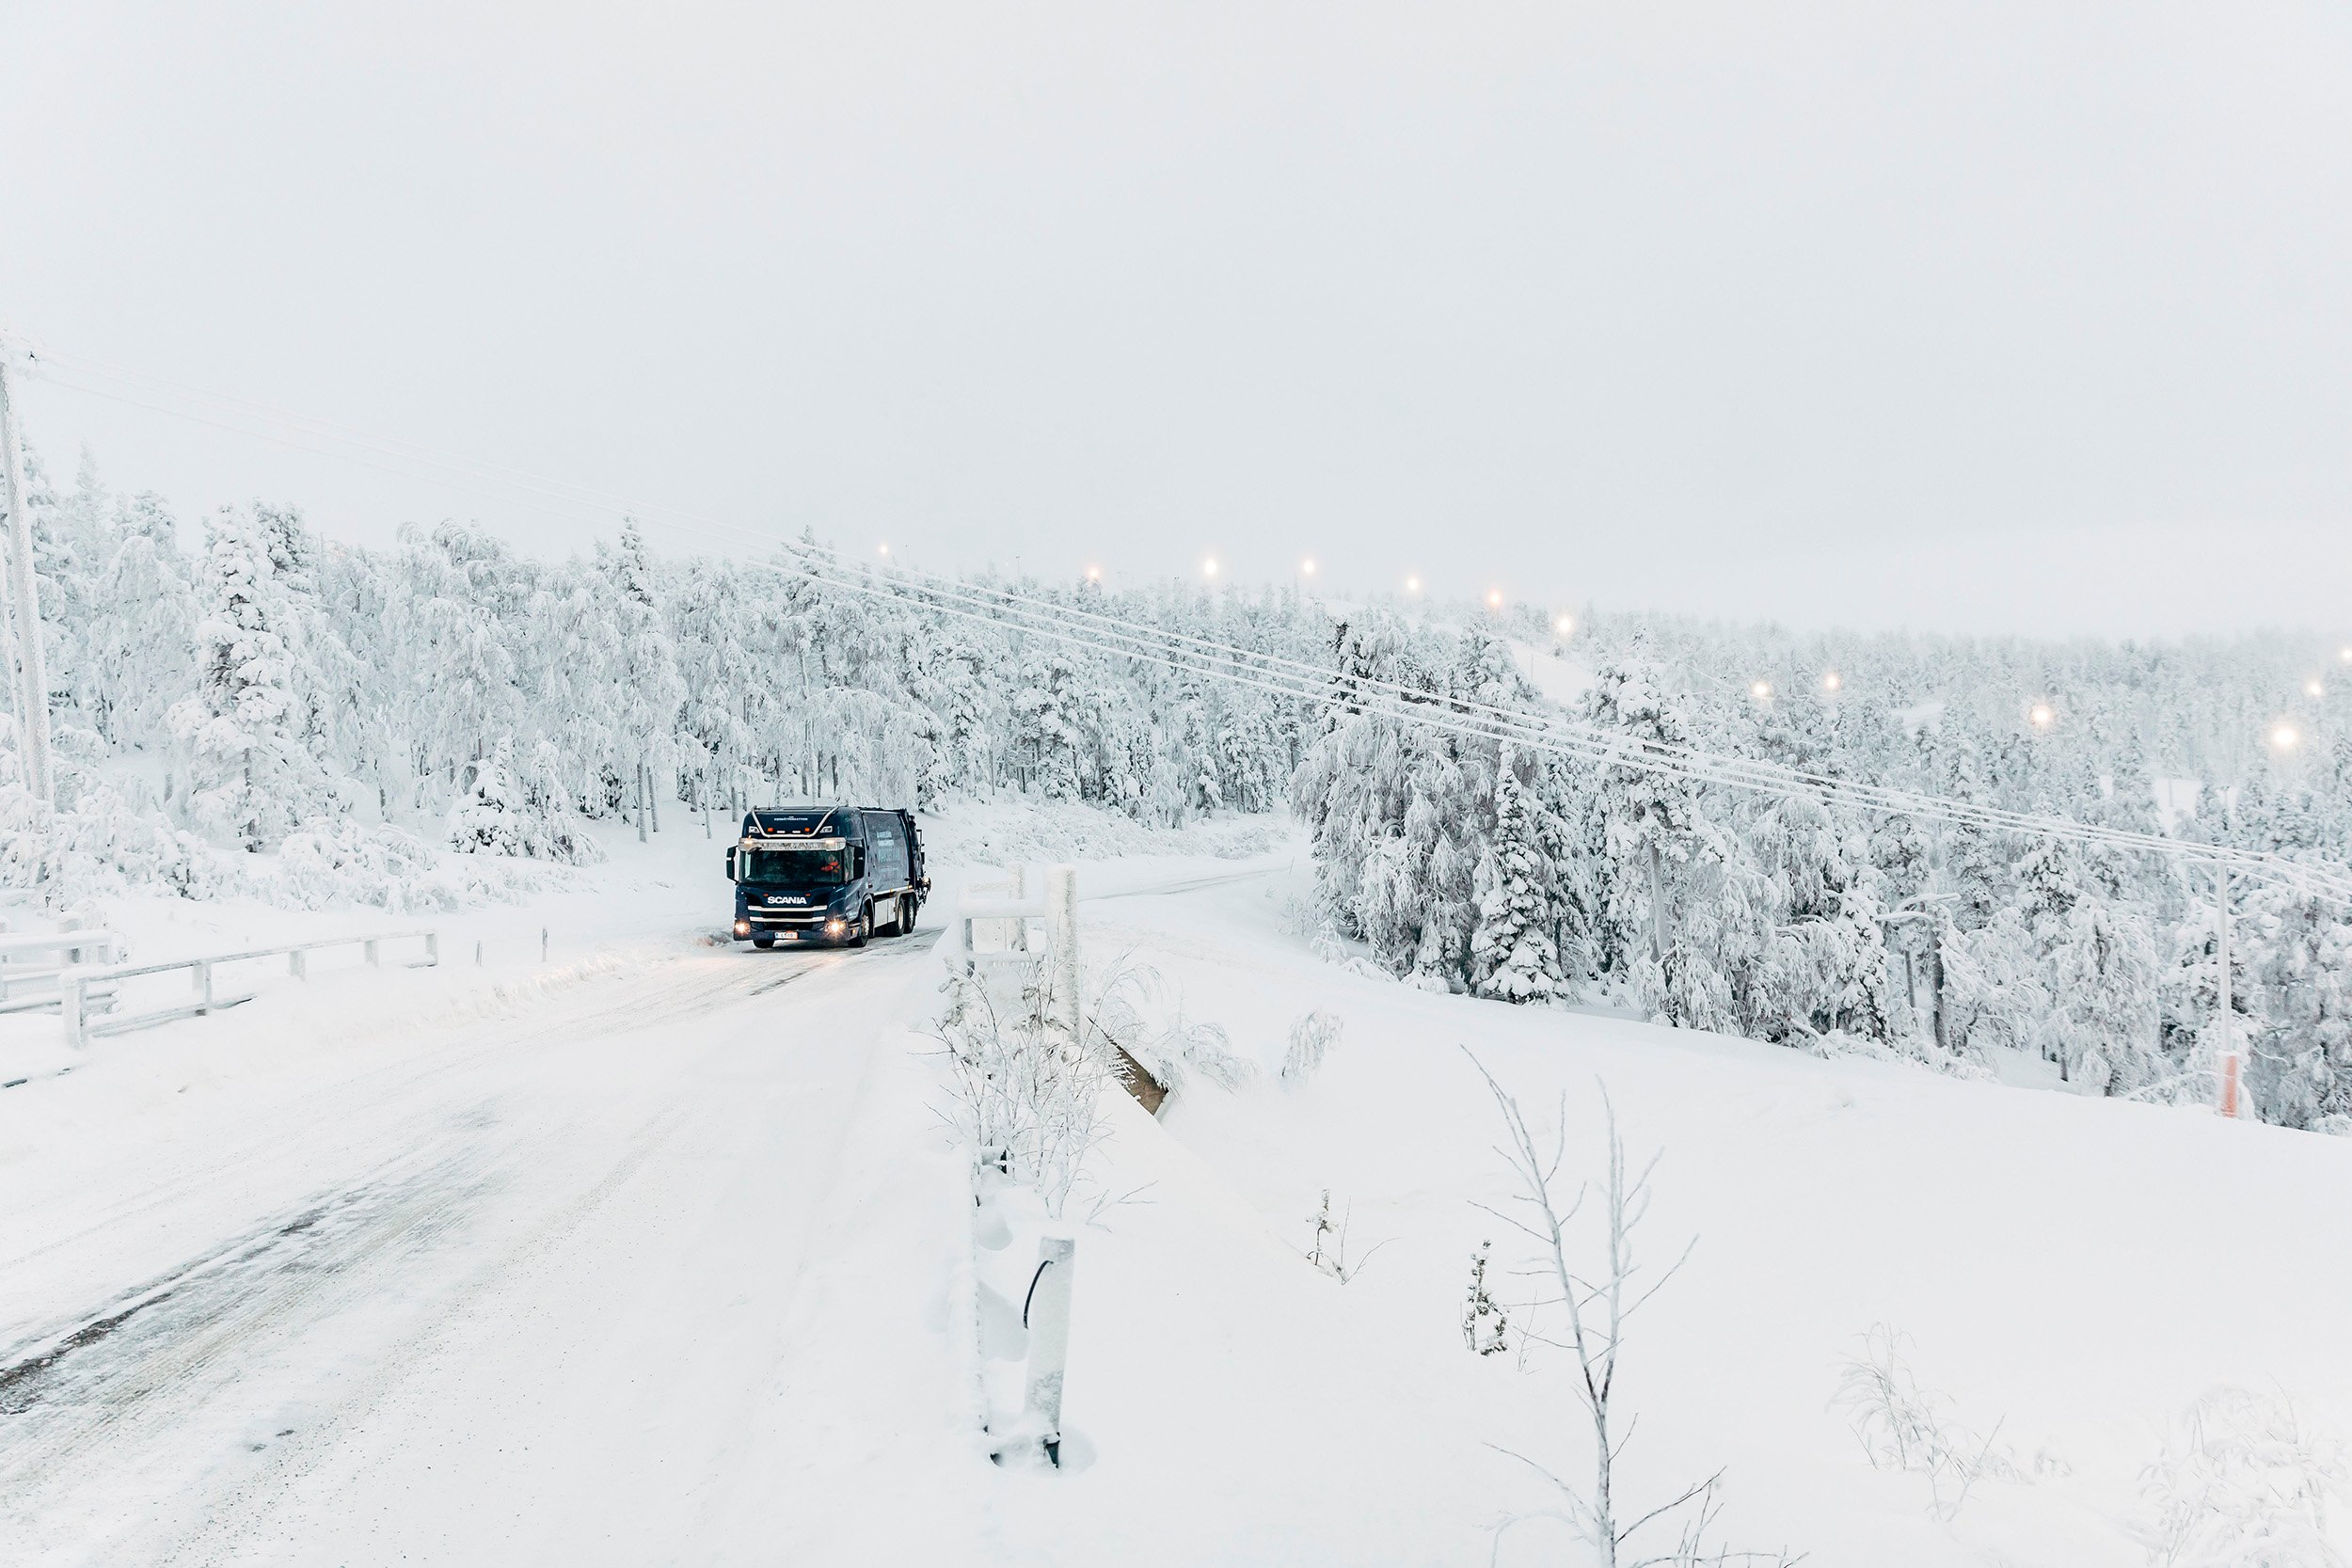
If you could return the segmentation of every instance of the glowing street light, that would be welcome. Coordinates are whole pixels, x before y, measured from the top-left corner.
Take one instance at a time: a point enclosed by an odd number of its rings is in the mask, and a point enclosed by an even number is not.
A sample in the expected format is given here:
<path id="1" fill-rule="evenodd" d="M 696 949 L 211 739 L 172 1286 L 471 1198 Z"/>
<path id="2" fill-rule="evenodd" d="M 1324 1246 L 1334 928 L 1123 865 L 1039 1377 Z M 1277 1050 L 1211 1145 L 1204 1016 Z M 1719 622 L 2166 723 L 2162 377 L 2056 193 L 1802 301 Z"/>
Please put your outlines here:
<path id="1" fill-rule="evenodd" d="M 2325 697 L 2325 687 L 2321 680 L 2314 677 L 2305 682 L 2304 690 L 2306 695 L 2315 699 Z"/>
<path id="2" fill-rule="evenodd" d="M 1825 690 L 1836 692 L 1842 688 L 1842 678 L 1838 673 L 1833 670 L 1825 673 L 1821 678 L 1821 685 Z"/>
<path id="3" fill-rule="evenodd" d="M 2292 750 L 2299 744 L 2300 736 L 2292 724 L 2280 723 L 2273 728 L 2268 737 L 2273 747 L 2282 751 Z"/>
<path id="4" fill-rule="evenodd" d="M 1563 638 L 1570 637 L 1574 630 L 1574 618 L 1567 614 L 1561 614 L 1555 622 L 1555 629 L 1558 635 Z"/>
<path id="5" fill-rule="evenodd" d="M 1410 576 L 1406 580 L 1406 589 L 1408 594 L 1418 594 L 1421 591 L 1421 582 L 1417 576 Z"/>
<path id="6" fill-rule="evenodd" d="M 1503 602 L 1503 596 L 1500 589 L 1489 591 L 1486 596 L 1486 603 L 1490 609 L 1500 609 Z"/>
<path id="7" fill-rule="evenodd" d="M 2053 708 L 2047 704 L 2036 704 L 2030 709 L 2028 715 L 2029 722 L 2038 729 L 2046 729 L 2054 725 L 2056 714 Z"/>
<path id="8" fill-rule="evenodd" d="M 1311 558 L 1301 561 L 1301 572 L 1303 576 L 1311 577 L 1315 573 L 1316 565 L 1313 560 Z"/>
<path id="9" fill-rule="evenodd" d="M 1099 565 L 1089 564 L 1086 570 L 1086 577 L 1089 581 L 1100 581 L 1102 573 Z"/>
<path id="10" fill-rule="evenodd" d="M 886 558 L 890 552 L 890 547 L 887 543 L 882 543 L 878 548 L 878 553 L 882 556 Z"/>
<path id="11" fill-rule="evenodd" d="M 1760 702 L 1769 700 L 1772 689 L 1769 682 L 1760 679 L 1754 682 L 1750 689 L 1752 697 Z"/>
<path id="12" fill-rule="evenodd" d="M 2348 644 L 2340 649 L 2340 660 L 2348 665 L 2352 665 L 2352 644 Z"/>
<path id="13" fill-rule="evenodd" d="M 1205 577 L 1214 578 L 1218 572 L 1218 562 L 1213 557 L 1204 562 L 1203 570 Z"/>

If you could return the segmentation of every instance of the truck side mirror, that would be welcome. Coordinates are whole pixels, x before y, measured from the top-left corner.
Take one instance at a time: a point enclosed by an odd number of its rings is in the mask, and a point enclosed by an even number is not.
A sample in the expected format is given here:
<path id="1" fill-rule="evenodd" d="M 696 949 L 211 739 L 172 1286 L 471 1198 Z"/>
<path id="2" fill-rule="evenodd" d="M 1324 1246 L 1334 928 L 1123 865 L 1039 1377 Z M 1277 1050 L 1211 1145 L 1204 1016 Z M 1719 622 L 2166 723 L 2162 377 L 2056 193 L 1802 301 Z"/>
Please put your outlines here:
<path id="1" fill-rule="evenodd" d="M 738 868 L 738 850 L 731 847 L 725 851 L 724 862 L 726 876 L 732 881 L 739 880 Z"/>

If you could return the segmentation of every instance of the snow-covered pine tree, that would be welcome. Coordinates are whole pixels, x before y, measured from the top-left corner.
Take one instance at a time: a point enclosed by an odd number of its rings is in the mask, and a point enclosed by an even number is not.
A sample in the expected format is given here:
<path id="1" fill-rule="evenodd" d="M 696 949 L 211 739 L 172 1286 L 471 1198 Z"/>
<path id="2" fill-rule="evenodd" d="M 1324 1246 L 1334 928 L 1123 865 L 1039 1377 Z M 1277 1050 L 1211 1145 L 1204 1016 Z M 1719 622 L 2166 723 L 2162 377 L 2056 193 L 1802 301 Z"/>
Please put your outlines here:
<path id="1" fill-rule="evenodd" d="M 1476 920 L 1470 942 L 1469 986 L 1474 994 L 1518 1003 L 1549 1000 L 1562 994 L 1565 981 L 1554 943 L 1553 888 L 1538 819 L 1540 806 L 1521 778 L 1521 769 L 1533 768 L 1529 759 L 1505 747 L 1496 773 L 1492 831 L 1478 863 L 1474 883 Z"/>

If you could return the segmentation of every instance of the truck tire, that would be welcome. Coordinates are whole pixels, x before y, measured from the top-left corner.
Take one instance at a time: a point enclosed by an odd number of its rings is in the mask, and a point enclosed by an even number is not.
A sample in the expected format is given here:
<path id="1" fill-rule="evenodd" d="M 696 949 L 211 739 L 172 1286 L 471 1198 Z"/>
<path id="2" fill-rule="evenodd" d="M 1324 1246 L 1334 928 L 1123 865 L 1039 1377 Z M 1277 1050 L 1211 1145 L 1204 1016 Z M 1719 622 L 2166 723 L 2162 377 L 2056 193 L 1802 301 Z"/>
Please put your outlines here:
<path id="1" fill-rule="evenodd" d="M 771 934 L 760 934 L 751 938 L 752 944 L 756 948 L 763 950 L 771 949 L 775 942 L 775 937 Z"/>
<path id="2" fill-rule="evenodd" d="M 861 948 L 866 945 L 873 931 L 872 913 L 870 904 L 863 911 L 847 944 L 853 948 Z"/>

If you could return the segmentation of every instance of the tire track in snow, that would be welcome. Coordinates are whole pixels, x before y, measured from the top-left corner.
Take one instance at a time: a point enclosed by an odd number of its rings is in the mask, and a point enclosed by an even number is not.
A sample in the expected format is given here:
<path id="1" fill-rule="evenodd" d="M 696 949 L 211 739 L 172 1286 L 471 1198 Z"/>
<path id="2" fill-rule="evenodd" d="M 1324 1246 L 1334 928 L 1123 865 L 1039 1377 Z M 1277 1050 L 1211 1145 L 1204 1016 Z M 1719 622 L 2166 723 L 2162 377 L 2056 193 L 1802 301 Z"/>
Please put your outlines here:
<path id="1" fill-rule="evenodd" d="M 694 956 L 669 960 L 691 969 L 617 998 L 583 995 L 554 1017 L 496 1022 L 485 1029 L 470 1022 L 451 1027 L 467 1036 L 440 1047 L 367 1067 L 304 1090 L 272 1110 L 265 1128 L 225 1148 L 215 1146 L 87 1216 L 80 1227 L 0 1258 L 0 1275 L 24 1266 L 131 1218 L 221 1187 L 258 1166 L 276 1165 L 287 1157 L 287 1125 L 305 1130 L 294 1136 L 333 1149 L 342 1136 L 325 1130 L 339 1119 L 332 1114 L 373 1085 L 389 1085 L 404 1097 L 497 1053 L 565 1042 L 587 1030 L 598 1033 L 711 1010 L 754 994 L 762 976 L 755 972 L 714 977 L 715 964 Z"/>

